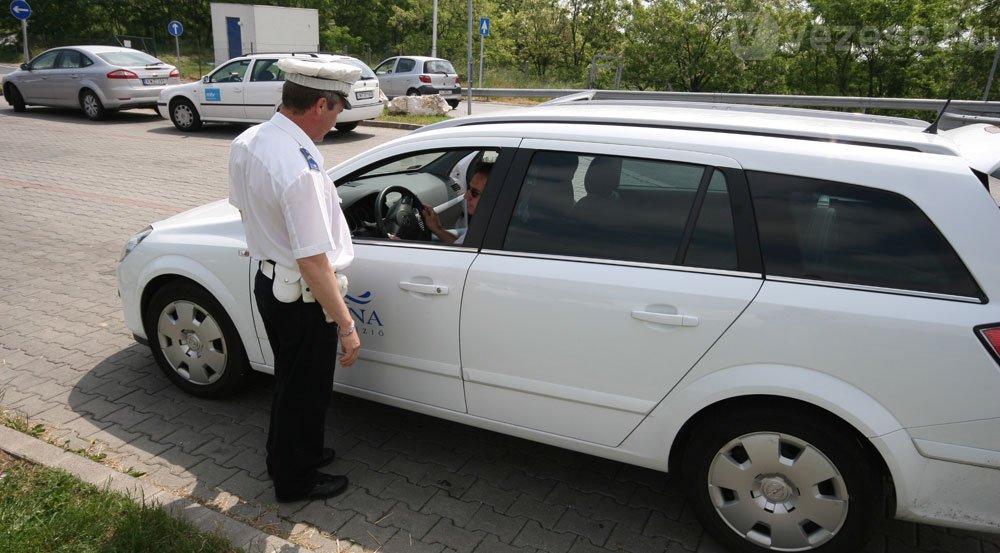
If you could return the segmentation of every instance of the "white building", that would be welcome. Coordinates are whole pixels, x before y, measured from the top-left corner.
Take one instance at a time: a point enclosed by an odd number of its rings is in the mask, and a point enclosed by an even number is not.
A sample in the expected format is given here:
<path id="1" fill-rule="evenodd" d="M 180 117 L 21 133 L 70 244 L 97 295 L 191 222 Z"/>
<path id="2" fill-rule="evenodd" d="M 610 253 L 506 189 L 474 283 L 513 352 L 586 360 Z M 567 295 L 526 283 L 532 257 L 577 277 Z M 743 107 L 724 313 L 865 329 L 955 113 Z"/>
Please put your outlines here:
<path id="1" fill-rule="evenodd" d="M 210 3 L 211 12 L 215 63 L 219 64 L 229 59 L 245 54 L 260 52 L 316 52 L 319 48 L 319 33 L 318 10 L 314 9 L 223 3 Z"/>

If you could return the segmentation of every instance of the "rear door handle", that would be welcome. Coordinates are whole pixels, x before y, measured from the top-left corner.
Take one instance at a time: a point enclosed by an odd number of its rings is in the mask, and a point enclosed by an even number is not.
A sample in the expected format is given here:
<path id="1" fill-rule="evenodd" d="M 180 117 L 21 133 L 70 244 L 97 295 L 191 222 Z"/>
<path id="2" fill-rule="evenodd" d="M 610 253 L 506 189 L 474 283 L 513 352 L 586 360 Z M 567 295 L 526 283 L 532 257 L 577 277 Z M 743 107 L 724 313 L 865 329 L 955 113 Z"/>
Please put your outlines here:
<path id="1" fill-rule="evenodd" d="M 399 282 L 399 287 L 404 290 L 423 294 L 434 295 L 446 295 L 450 292 L 448 286 L 437 284 L 426 284 L 407 282 Z"/>
<path id="2" fill-rule="evenodd" d="M 638 310 L 631 311 L 631 316 L 636 319 L 657 324 L 691 327 L 698 326 L 699 320 L 697 316 L 678 314 L 670 314 L 653 312 Z"/>

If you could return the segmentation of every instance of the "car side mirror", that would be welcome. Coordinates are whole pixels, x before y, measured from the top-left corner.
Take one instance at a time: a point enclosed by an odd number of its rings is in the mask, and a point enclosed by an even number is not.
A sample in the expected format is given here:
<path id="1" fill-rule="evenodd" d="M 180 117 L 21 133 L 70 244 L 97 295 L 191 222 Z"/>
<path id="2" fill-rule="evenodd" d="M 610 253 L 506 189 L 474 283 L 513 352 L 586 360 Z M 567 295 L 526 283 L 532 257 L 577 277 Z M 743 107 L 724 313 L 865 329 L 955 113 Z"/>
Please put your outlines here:
<path id="1" fill-rule="evenodd" d="M 30 72 L 30 68 L 28 64 L 27 63 L 23 63 L 18 67 L 22 70 L 29 70 Z"/>
<path id="2" fill-rule="evenodd" d="M 206 75 L 201 78 L 203 83 L 209 83 L 209 77 L 210 76 Z"/>

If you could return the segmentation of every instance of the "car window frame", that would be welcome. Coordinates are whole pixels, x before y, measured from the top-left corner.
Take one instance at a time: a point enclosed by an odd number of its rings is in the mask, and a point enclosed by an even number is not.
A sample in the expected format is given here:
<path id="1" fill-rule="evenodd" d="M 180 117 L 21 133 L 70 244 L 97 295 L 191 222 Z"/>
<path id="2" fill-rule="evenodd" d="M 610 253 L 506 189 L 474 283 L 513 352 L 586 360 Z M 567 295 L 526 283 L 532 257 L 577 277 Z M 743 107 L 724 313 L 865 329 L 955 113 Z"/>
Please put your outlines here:
<path id="1" fill-rule="evenodd" d="M 58 57 L 54 68 L 59 69 L 82 69 L 93 65 L 93 61 L 85 54 L 79 50 L 69 49 L 63 49 Z M 70 67 L 63 66 L 63 60 L 67 58 L 67 54 L 75 54 L 79 56 L 81 61 L 81 65 Z"/>
<path id="2" fill-rule="evenodd" d="M 585 155 L 617 156 L 688 164 L 697 163 L 723 173 L 728 187 L 736 244 L 737 270 L 716 269 L 685 265 L 664 265 L 604 258 L 579 258 L 596 263 L 628 265 L 661 266 L 690 271 L 748 275 L 757 278 L 763 278 L 763 266 L 746 177 L 743 170 L 735 160 L 712 154 L 666 150 L 639 146 L 616 146 L 611 150 L 609 144 L 526 139 L 524 145 L 516 152 L 501 188 L 502 194 L 496 201 L 482 246 L 483 250 L 516 256 L 522 253 L 504 249 L 504 241 L 532 158 L 537 151 L 557 151 Z M 706 171 L 707 179 L 699 189 L 700 197 L 692 207 L 685 228 L 684 242 L 680 244 L 677 254 L 679 259 L 684 259 L 692 237 L 687 231 L 687 226 L 696 227 L 704 196 L 702 189 L 707 190 L 713 171 Z M 533 257 L 560 257 L 556 255 L 523 253 Z"/>
<path id="3" fill-rule="evenodd" d="M 247 74 L 252 64 L 253 59 L 246 58 L 241 59 L 228 60 L 226 63 L 220 66 L 214 71 L 207 75 L 206 84 L 230 84 L 246 82 Z M 240 81 L 217 81 L 213 79 L 215 75 L 222 72 L 228 66 L 237 64 L 240 63 L 246 63 L 246 67 L 244 70 Z"/>
<path id="4" fill-rule="evenodd" d="M 376 66 L 377 67 L 373 70 L 376 76 L 377 77 L 381 75 L 389 75 L 394 74 L 395 67 L 398 60 L 398 58 L 391 58 L 386 60 L 385 60 Z M 384 66 L 387 66 L 387 70 L 381 73 L 378 70 Z"/>
<path id="5" fill-rule="evenodd" d="M 250 78 L 248 82 L 252 83 L 257 82 L 284 82 L 284 72 L 277 68 L 277 63 L 280 58 L 258 58 L 253 60 L 252 64 L 245 73 L 250 73 Z M 270 62 L 269 67 L 275 67 L 278 71 L 278 73 L 274 79 L 262 81 L 256 78 L 259 74 L 258 67 L 262 67 L 265 62 Z M 245 75 L 243 80 L 246 80 Z"/>
<path id="6" fill-rule="evenodd" d="M 29 64 L 29 71 L 43 71 L 57 69 L 57 64 L 65 49 L 58 49 L 44 52 L 35 57 Z M 52 66 L 41 68 L 36 67 L 37 62 L 44 56 L 50 55 L 48 54 L 52 54 Z"/>
<path id="7" fill-rule="evenodd" d="M 416 70 L 418 65 L 422 66 L 422 64 L 419 64 L 417 60 L 413 58 L 402 57 L 397 59 L 396 68 L 395 70 L 396 74 L 405 74 L 418 73 Z M 405 71 L 400 69 L 401 62 L 412 62 L 414 66 L 407 68 Z"/>

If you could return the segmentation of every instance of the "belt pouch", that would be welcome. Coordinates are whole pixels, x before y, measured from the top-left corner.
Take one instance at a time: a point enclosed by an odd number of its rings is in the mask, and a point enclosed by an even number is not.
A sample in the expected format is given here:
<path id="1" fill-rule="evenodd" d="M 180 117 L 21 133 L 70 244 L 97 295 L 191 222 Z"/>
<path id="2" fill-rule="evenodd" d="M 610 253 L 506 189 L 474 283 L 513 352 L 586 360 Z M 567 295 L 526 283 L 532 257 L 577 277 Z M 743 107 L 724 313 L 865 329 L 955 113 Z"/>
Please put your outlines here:
<path id="1" fill-rule="evenodd" d="M 274 264 L 274 277 L 272 283 L 272 292 L 275 298 L 284 303 L 292 303 L 298 300 L 302 294 L 302 284 L 300 284 L 301 276 L 298 271 Z"/>

